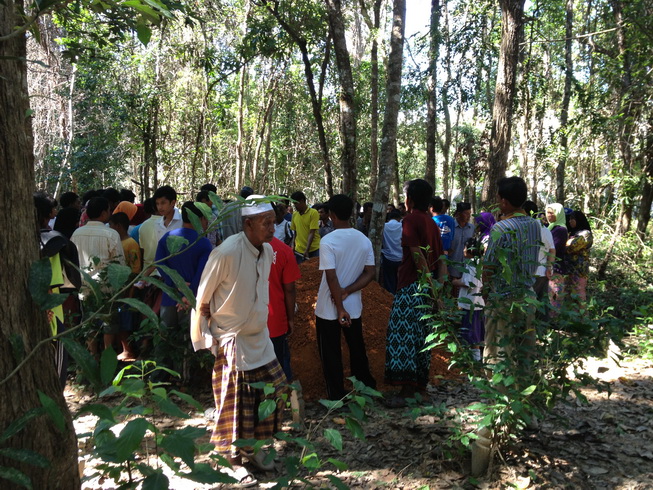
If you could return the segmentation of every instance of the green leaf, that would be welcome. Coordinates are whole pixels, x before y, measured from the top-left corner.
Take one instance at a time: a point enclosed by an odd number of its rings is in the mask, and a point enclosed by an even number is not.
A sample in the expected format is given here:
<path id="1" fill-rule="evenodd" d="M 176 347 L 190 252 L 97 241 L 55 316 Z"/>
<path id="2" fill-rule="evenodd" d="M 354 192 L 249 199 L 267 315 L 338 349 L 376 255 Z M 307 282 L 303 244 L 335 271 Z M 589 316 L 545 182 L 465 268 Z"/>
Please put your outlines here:
<path id="1" fill-rule="evenodd" d="M 173 394 L 177 396 L 186 403 L 201 411 L 204 409 L 203 405 L 192 397 L 192 396 L 185 393 L 180 392 L 176 390 L 170 390 L 170 394 Z"/>
<path id="2" fill-rule="evenodd" d="M 201 235 L 204 231 L 200 218 L 194 213 L 192 212 L 188 212 L 187 215 L 196 232 Z"/>
<path id="3" fill-rule="evenodd" d="M 154 285 L 160 289 L 164 292 L 171 298 L 177 302 L 182 302 L 182 297 L 176 289 L 168 285 L 161 280 L 152 276 L 142 277 L 143 281 Z"/>
<path id="4" fill-rule="evenodd" d="M 124 462 L 132 456 L 133 452 L 137 450 L 140 446 L 147 430 L 150 424 L 145 418 L 136 418 L 128 423 L 123 429 L 116 441 L 117 456 L 118 462 Z"/>
<path id="5" fill-rule="evenodd" d="M 211 466 L 205 463 L 197 463 L 190 473 L 178 473 L 179 475 L 196 482 L 209 484 L 218 483 L 235 483 L 234 479 L 230 477 L 225 473 L 220 472 L 211 468 Z"/>
<path id="6" fill-rule="evenodd" d="M 328 462 L 332 464 L 340 471 L 344 471 L 348 469 L 348 465 L 344 462 L 334 458 L 328 458 L 327 461 Z"/>
<path id="7" fill-rule="evenodd" d="M 333 447 L 339 451 L 342 451 L 343 446 L 342 436 L 338 430 L 327 428 L 324 432 L 324 436 L 330 443 Z"/>
<path id="8" fill-rule="evenodd" d="M 45 410 L 45 412 L 51 419 L 55 425 L 58 430 L 63 433 L 65 429 L 65 421 L 63 413 L 59 406 L 58 406 L 54 400 L 40 390 L 37 390 L 40 402 Z"/>
<path id="9" fill-rule="evenodd" d="M 341 408 L 345 405 L 344 404 L 342 400 L 330 400 L 322 399 L 318 401 L 329 410 L 336 410 Z"/>
<path id="10" fill-rule="evenodd" d="M 3 443 L 19 432 L 27 425 L 29 421 L 38 416 L 42 415 L 44 412 L 44 407 L 37 407 L 31 409 L 26 412 L 19 418 L 11 423 L 5 430 L 0 437 L 0 443 Z"/>
<path id="11" fill-rule="evenodd" d="M 179 236 L 172 235 L 168 235 L 166 242 L 166 246 L 168 251 L 171 255 L 175 254 L 181 250 L 183 246 L 188 246 L 189 242 L 186 238 Z"/>
<path id="12" fill-rule="evenodd" d="M 100 365 L 100 377 L 103 385 L 107 385 L 110 384 L 115 374 L 118 363 L 117 356 L 112 346 L 108 346 L 110 347 L 104 349 L 101 356 Z"/>
<path id="13" fill-rule="evenodd" d="M 219 212 L 224 206 L 222 199 L 216 194 L 216 193 L 212 191 L 208 191 L 209 197 L 213 205 L 215 205 Z"/>
<path id="14" fill-rule="evenodd" d="M 363 439 L 364 441 L 365 437 L 364 432 L 361 426 L 358 421 L 350 417 L 346 418 L 346 426 L 356 438 Z"/>
<path id="15" fill-rule="evenodd" d="M 140 300 L 133 298 L 124 298 L 117 301 L 126 304 L 132 308 L 133 308 L 145 316 L 155 325 L 159 325 L 159 318 L 150 307 Z"/>
<path id="16" fill-rule="evenodd" d="M 191 417 L 188 414 L 184 412 L 173 402 L 169 399 L 165 398 L 156 397 L 156 403 L 160 410 L 169 415 L 176 417 L 186 419 Z"/>
<path id="17" fill-rule="evenodd" d="M 116 291 L 120 290 L 127 282 L 131 274 L 131 268 L 127 266 L 113 263 L 107 266 L 107 278 L 112 288 Z"/>
<path id="18" fill-rule="evenodd" d="M 305 467 L 311 471 L 315 471 L 319 468 L 321 464 L 319 459 L 316 453 L 310 453 L 302 458 L 301 462 Z"/>
<path id="19" fill-rule="evenodd" d="M 4 467 L 0 466 L 0 479 L 4 479 L 12 482 L 25 488 L 30 490 L 33 488 L 29 477 L 17 469 L 13 468 Z"/>
<path id="20" fill-rule="evenodd" d="M 180 291 L 182 295 L 186 297 L 191 304 L 194 309 L 196 304 L 195 296 L 190 288 L 182 276 L 175 270 L 169 267 L 162 265 L 158 265 L 157 267 L 164 271 L 172 280 L 176 288 Z"/>
<path id="21" fill-rule="evenodd" d="M 76 362 L 78 366 L 81 370 L 83 375 L 93 386 L 96 391 L 100 391 L 102 384 L 98 364 L 88 350 L 82 346 L 75 340 L 66 336 L 60 338 L 60 341 L 63 343 L 66 350 Z"/>
<path id="22" fill-rule="evenodd" d="M 529 396 L 531 394 L 535 391 L 536 387 L 535 385 L 532 385 L 528 387 L 521 392 L 521 395 L 525 396 Z"/>
<path id="23" fill-rule="evenodd" d="M 356 404 L 349 404 L 348 407 L 353 417 L 359 420 L 363 420 L 364 418 L 364 412 L 360 405 Z"/>
<path id="24" fill-rule="evenodd" d="M 142 490 L 167 490 L 169 487 L 169 480 L 167 476 L 166 476 L 160 468 L 152 474 L 145 478 L 142 485 Z"/>
<path id="25" fill-rule="evenodd" d="M 263 421 L 275 412 L 276 408 L 276 401 L 269 399 L 267 399 L 259 404 L 258 411 L 258 420 Z"/>
<path id="26" fill-rule="evenodd" d="M 18 461 L 42 468 L 50 466 L 49 460 L 42 455 L 34 451 L 24 449 L 12 448 L 0 448 L 0 456 L 6 457 Z"/>
<path id="27" fill-rule="evenodd" d="M 137 36 L 139 40 L 146 47 L 149 43 L 152 35 L 152 31 L 150 27 L 144 23 L 139 22 L 137 25 Z M 167 477 L 166 479 L 166 486 L 167 484 Z"/>
<path id="28" fill-rule="evenodd" d="M 112 411 L 107 405 L 99 404 L 89 404 L 84 406 L 76 413 L 74 418 L 77 418 L 86 413 L 89 413 L 98 417 L 103 420 L 106 420 L 115 423 L 115 419 Z"/>
<path id="29" fill-rule="evenodd" d="M 331 475 L 327 475 L 327 477 L 336 489 L 341 490 L 349 490 L 349 488 L 341 479 L 334 475 L 329 474 Z"/>
<path id="30" fill-rule="evenodd" d="M 28 287 L 33 299 L 38 306 L 40 310 L 49 310 L 60 305 L 67 299 L 68 295 L 64 294 L 50 293 L 50 288 L 52 277 L 52 270 L 50 261 L 47 257 L 32 263 L 30 268 L 28 280 Z"/>
<path id="31" fill-rule="evenodd" d="M 171 454 L 180 457 L 192 470 L 195 466 L 194 459 L 196 446 L 195 444 L 195 440 L 198 436 L 196 433 L 197 429 L 190 427 L 186 427 L 186 428 L 172 432 L 161 439 L 160 446 Z M 206 431 L 201 430 L 202 436 Z"/>

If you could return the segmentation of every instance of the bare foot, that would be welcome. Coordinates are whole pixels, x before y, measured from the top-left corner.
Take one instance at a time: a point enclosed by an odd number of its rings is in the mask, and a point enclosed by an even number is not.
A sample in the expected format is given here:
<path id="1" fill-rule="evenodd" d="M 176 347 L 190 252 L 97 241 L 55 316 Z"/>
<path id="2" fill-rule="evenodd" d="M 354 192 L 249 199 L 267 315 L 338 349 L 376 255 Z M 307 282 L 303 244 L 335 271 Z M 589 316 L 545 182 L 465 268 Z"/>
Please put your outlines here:
<path id="1" fill-rule="evenodd" d="M 122 353 L 117 356 L 118 361 L 129 362 L 135 362 L 136 360 L 136 354 L 128 351 L 123 351 Z"/>

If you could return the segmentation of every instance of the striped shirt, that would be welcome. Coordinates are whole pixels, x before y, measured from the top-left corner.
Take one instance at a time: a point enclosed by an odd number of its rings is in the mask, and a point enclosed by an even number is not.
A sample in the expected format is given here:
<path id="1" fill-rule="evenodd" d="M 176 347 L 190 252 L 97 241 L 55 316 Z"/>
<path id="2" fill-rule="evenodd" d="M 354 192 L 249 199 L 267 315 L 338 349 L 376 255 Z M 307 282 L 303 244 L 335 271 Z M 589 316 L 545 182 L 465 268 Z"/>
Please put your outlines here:
<path id="1" fill-rule="evenodd" d="M 535 273 L 539 264 L 538 259 L 541 242 L 540 225 L 538 221 L 526 216 L 515 216 L 498 222 L 493 226 L 485 256 L 485 265 L 493 268 L 492 283 L 493 289 L 500 294 L 517 293 L 531 290 L 535 280 Z"/>

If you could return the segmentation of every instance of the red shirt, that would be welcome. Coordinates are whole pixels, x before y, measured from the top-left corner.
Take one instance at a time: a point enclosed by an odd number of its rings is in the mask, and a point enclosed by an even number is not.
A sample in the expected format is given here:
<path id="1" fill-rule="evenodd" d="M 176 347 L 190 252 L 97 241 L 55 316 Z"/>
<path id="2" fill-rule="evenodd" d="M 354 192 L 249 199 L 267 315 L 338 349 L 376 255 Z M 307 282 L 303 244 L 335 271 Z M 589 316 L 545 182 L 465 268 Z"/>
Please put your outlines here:
<path id="1" fill-rule="evenodd" d="M 291 283 L 300 278 L 300 272 L 292 249 L 280 240 L 274 237 L 270 243 L 273 250 L 273 259 L 270 272 L 269 281 L 269 300 L 268 327 L 271 338 L 278 337 L 288 332 L 288 326 L 283 285 Z"/>
<path id="2" fill-rule="evenodd" d="M 418 280 L 419 276 L 415 263 L 410 251 L 410 247 L 428 247 L 428 252 L 423 251 L 426 255 L 430 271 L 434 271 L 440 256 L 443 254 L 443 251 L 439 227 L 428 213 L 414 209 L 410 213 L 406 215 L 402 221 L 402 236 L 401 241 L 403 256 L 398 272 L 397 290 L 407 286 Z"/>

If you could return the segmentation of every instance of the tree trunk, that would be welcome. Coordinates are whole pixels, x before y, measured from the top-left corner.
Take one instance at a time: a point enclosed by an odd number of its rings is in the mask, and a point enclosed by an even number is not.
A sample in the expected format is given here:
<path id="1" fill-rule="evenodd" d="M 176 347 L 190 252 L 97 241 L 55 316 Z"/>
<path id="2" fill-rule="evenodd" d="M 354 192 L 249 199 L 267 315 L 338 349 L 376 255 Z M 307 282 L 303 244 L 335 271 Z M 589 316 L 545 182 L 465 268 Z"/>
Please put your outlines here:
<path id="1" fill-rule="evenodd" d="M 440 19 L 440 4 L 439 0 L 431 0 L 430 33 L 429 64 L 429 75 L 427 83 L 428 96 L 427 103 L 426 153 L 426 165 L 425 180 L 436 189 L 436 180 L 435 176 L 436 168 L 436 149 L 437 127 L 437 63 L 439 52 L 441 36 L 439 29 Z"/>
<path id="2" fill-rule="evenodd" d="M 484 186 L 483 205 L 487 206 L 495 201 L 497 181 L 504 176 L 506 172 L 511 141 L 511 126 L 516 89 L 516 77 L 518 65 L 519 44 L 522 36 L 523 24 L 524 0 L 499 0 L 502 11 L 502 33 L 496 83 L 491 132 L 488 175 Z"/>
<path id="3" fill-rule="evenodd" d="M 243 154 L 243 143 L 245 138 L 244 133 L 244 103 L 245 81 L 247 74 L 247 64 L 243 63 L 240 70 L 240 74 L 238 98 L 237 136 L 236 149 L 236 166 L 234 188 L 235 192 L 238 193 L 244 184 L 243 176 L 245 175 L 245 160 Z"/>
<path id="4" fill-rule="evenodd" d="M 560 149 L 561 153 L 556 170 L 556 201 L 564 206 L 565 200 L 565 169 L 568 152 L 568 130 L 567 126 L 571 93 L 571 86 L 573 74 L 572 49 L 573 21 L 573 0 L 567 0 L 566 5 L 565 38 L 565 77 L 564 90 L 561 111 L 559 133 L 560 131 Z"/>
<path id="5" fill-rule="evenodd" d="M 395 167 L 398 116 L 400 104 L 404 36 L 406 12 L 406 0 L 393 0 L 393 20 L 387 69 L 386 91 L 387 99 L 382 130 L 381 149 L 379 163 L 379 179 L 374 194 L 370 233 L 369 235 L 373 245 L 377 270 L 377 278 L 380 265 L 381 244 L 383 229 L 389 196 L 390 186 Z"/>
<path id="6" fill-rule="evenodd" d="M 646 138 L 645 159 L 645 166 L 643 176 L 644 181 L 639 211 L 637 227 L 637 233 L 643 240 L 646 236 L 646 232 L 651 216 L 651 207 L 653 203 L 653 115 L 649 115 L 648 130 Z"/>
<path id="7" fill-rule="evenodd" d="M 452 62 L 450 26 L 449 7 L 446 0 L 444 4 L 446 46 L 445 65 L 446 63 L 447 78 L 442 87 L 442 106 L 445 124 L 444 137 L 441 141 L 441 146 L 443 157 L 443 196 L 448 199 L 451 199 L 450 192 L 450 184 L 453 180 L 453 173 L 450 167 L 450 162 L 452 133 L 451 120 L 449 104 L 449 89 L 452 79 L 451 61 Z"/>
<path id="8" fill-rule="evenodd" d="M 0 152 L 0 162 L 4 184 L 0 193 L 1 204 L 7 211 L 0 216 L 0 225 L 3 231 L 0 237 L 0 271 L 0 310 L 2 317 L 0 324 L 0 422 L 0 433 L 29 410 L 40 407 L 38 390 L 52 398 L 64 416 L 65 429 L 60 433 L 46 414 L 33 419 L 19 432 L 1 446 L 38 452 L 50 461 L 50 466 L 43 469 L 0 456 L 0 466 L 14 468 L 30 476 L 32 487 L 38 489 L 75 489 L 80 487 L 77 459 L 77 442 L 70 415 L 66 406 L 55 367 L 52 348 L 44 347 L 35 355 L 11 378 L 5 378 L 18 364 L 16 345 L 22 344 L 25 352 L 30 352 L 36 343 L 50 334 L 44 314 L 38 311 L 31 299 L 27 284 L 30 264 L 39 257 L 34 207 L 31 195 L 34 185 L 33 142 L 27 88 L 26 47 L 24 35 L 17 35 L 0 42 Z M 7 36 L 24 20 L 16 14 L 23 9 L 12 0 L 0 4 L 0 36 Z M 2 480 L 2 489 L 15 488 L 6 480 Z"/>
<path id="9" fill-rule="evenodd" d="M 349 53 L 346 42 L 345 28 L 341 4 L 341 0 L 326 0 L 331 37 L 333 41 L 340 88 L 339 102 L 340 106 L 340 121 L 339 128 L 341 143 L 341 162 L 343 175 L 342 192 L 356 201 L 357 195 L 357 139 L 356 110 L 354 104 L 354 86 Z"/>

